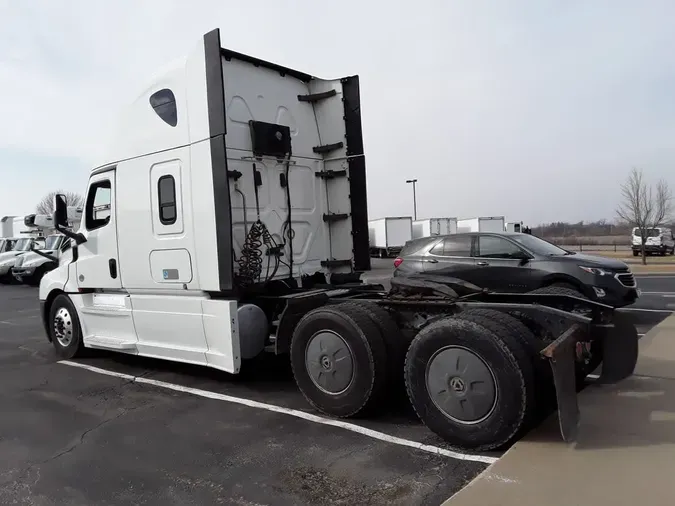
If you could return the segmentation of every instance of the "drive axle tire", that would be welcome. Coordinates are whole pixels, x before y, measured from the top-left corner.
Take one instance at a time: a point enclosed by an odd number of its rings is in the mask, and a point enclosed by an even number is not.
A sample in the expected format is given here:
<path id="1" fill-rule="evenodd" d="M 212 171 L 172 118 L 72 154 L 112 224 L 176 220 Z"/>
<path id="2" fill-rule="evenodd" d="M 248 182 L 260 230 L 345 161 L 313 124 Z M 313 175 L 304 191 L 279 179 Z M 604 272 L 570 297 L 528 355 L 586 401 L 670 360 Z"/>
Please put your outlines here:
<path id="1" fill-rule="evenodd" d="M 82 355 L 85 351 L 79 319 L 76 309 L 69 298 L 65 295 L 58 295 L 54 300 L 51 306 L 49 314 L 49 334 L 53 345 L 58 356 L 64 359 L 70 359 Z"/>
<path id="2" fill-rule="evenodd" d="M 405 361 L 406 352 L 411 340 L 399 327 L 394 318 L 386 309 L 376 303 L 364 301 L 349 301 L 339 305 L 339 307 L 351 307 L 356 306 L 364 311 L 378 328 L 382 341 L 385 345 L 387 360 L 386 359 L 389 386 L 394 390 L 404 392 L 404 382 L 402 373 Z"/>
<path id="3" fill-rule="evenodd" d="M 602 359 L 602 342 L 598 340 L 591 342 L 591 347 L 590 351 L 591 355 L 587 362 L 576 362 L 576 377 L 577 391 L 583 387 L 586 376 L 591 373 L 601 365 Z M 574 289 L 562 288 L 563 287 L 547 286 L 528 293 L 535 294 L 541 294 L 564 295 L 576 297 L 583 299 L 588 300 L 586 296 Z M 549 329 L 540 329 L 540 337 L 550 342 L 557 337 L 550 334 Z"/>
<path id="4" fill-rule="evenodd" d="M 494 334 L 481 324 L 456 317 L 448 317 L 435 321 L 420 331 L 411 344 L 406 357 L 405 376 L 408 395 L 417 414 L 426 426 L 452 445 L 472 450 L 485 451 L 501 448 L 513 442 L 525 427 L 532 398 L 533 378 L 531 364 L 516 339 Z"/>
<path id="5" fill-rule="evenodd" d="M 369 316 L 366 310 L 356 305 L 323 306 L 308 312 L 297 325 L 294 331 L 290 348 L 291 364 L 296 384 L 309 403 L 320 412 L 339 417 L 348 417 L 361 414 L 376 406 L 383 396 L 387 380 L 387 360 L 386 349 L 378 327 Z"/>
<path id="6" fill-rule="evenodd" d="M 527 397 L 526 417 L 523 430 L 529 429 L 536 414 L 537 399 L 544 392 L 538 392 L 536 365 L 541 364 L 547 367 L 546 361 L 539 357 L 535 347 L 536 338 L 522 322 L 510 315 L 496 310 L 484 309 L 469 309 L 458 314 L 457 318 L 475 323 L 481 326 L 504 341 L 517 359 L 522 368 L 525 376 L 534 379 L 526 383 Z"/>

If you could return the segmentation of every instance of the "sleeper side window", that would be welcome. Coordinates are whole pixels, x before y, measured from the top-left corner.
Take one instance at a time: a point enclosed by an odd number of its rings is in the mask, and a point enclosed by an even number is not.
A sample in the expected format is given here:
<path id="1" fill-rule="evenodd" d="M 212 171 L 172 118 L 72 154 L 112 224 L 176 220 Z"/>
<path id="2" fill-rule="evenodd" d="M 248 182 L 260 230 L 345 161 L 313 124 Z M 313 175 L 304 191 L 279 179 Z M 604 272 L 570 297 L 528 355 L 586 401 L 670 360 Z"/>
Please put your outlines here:
<path id="1" fill-rule="evenodd" d="M 159 178 L 158 183 L 159 216 L 160 222 L 164 225 L 170 225 L 176 222 L 177 211 L 176 200 L 175 181 L 173 175 L 166 175 Z"/>
<path id="2" fill-rule="evenodd" d="M 111 210 L 111 182 L 108 180 L 103 180 L 92 184 L 89 189 L 86 202 L 85 213 L 85 226 L 88 231 L 96 230 L 108 224 L 110 220 Z"/>

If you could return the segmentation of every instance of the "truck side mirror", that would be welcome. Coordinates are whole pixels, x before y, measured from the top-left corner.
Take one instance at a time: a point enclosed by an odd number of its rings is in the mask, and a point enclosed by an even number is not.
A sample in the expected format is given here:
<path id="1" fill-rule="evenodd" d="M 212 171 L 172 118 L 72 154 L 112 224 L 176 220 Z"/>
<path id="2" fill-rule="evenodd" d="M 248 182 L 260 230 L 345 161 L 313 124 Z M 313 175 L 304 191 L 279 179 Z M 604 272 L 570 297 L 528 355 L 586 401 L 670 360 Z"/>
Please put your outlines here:
<path id="1" fill-rule="evenodd" d="M 53 222 L 56 229 L 65 235 L 65 236 L 74 240 L 77 245 L 86 242 L 86 239 L 82 233 L 75 233 L 67 229 L 68 223 L 68 208 L 64 194 L 56 194 L 54 197 L 54 203 Z"/>
<path id="2" fill-rule="evenodd" d="M 61 194 L 56 194 L 54 197 L 54 208 L 53 219 L 54 223 L 57 227 L 61 227 L 65 228 L 68 224 L 67 207 L 65 195 Z"/>

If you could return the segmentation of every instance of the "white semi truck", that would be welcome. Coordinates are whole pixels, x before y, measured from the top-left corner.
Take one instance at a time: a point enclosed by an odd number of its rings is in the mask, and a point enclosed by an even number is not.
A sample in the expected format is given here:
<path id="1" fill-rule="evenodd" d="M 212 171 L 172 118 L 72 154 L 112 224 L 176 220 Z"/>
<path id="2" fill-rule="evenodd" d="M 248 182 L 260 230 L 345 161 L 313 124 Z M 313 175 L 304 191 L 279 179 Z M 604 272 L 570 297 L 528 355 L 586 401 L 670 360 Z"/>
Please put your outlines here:
<path id="1" fill-rule="evenodd" d="M 387 258 L 399 253 L 407 241 L 412 240 L 413 230 L 413 220 L 410 216 L 403 217 L 387 217 L 368 221 L 368 227 L 370 250 L 371 256 L 376 256 L 382 258 Z"/>
<path id="2" fill-rule="evenodd" d="M 413 229 L 412 238 L 415 239 L 437 235 L 447 235 L 457 233 L 458 228 L 457 223 L 458 223 L 457 218 L 427 218 L 429 219 L 418 220 L 414 221 L 412 225 Z"/>
<path id="3" fill-rule="evenodd" d="M 459 233 L 484 232 L 492 232 L 496 233 L 505 231 L 505 221 L 503 216 L 497 216 L 493 217 L 478 217 L 458 220 L 457 225 L 457 229 Z"/>
<path id="4" fill-rule="evenodd" d="M 45 330 L 59 357 L 71 359 L 91 347 L 202 365 L 237 374 L 250 358 L 266 351 L 289 356 L 295 380 L 310 405 L 331 416 L 348 417 L 387 405 L 387 397 L 406 384 L 409 399 L 423 422 L 453 445 L 482 450 L 506 446 L 533 424 L 537 410 L 544 410 L 555 384 L 563 438 L 574 439 L 578 414 L 574 376 L 603 361 L 602 380 L 613 381 L 631 374 L 637 358 L 637 332 L 619 313 L 564 289 L 527 294 L 491 294 L 469 284 L 434 277 L 392 278 L 392 290 L 360 282 L 360 273 L 370 268 L 365 163 L 361 127 L 358 76 L 326 80 L 222 48 L 218 30 L 207 33 L 191 54 L 144 88 L 125 115 L 107 161 L 91 171 L 80 232 L 69 230 L 64 197 L 55 197 L 54 223 L 74 244 L 59 260 L 59 266 L 41 279 L 39 295 Z"/>

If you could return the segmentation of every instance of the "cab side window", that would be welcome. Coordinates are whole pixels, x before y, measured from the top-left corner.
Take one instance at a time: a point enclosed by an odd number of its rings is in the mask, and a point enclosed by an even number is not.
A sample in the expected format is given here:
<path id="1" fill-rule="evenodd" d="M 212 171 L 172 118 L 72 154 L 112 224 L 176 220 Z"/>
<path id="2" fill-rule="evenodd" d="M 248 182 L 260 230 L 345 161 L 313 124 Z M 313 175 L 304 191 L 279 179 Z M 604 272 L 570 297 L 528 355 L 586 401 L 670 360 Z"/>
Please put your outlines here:
<path id="1" fill-rule="evenodd" d="M 103 180 L 92 184 L 89 189 L 86 202 L 85 213 L 85 225 L 87 230 L 90 231 L 103 227 L 109 223 L 111 212 L 111 182 L 108 180 Z"/>

